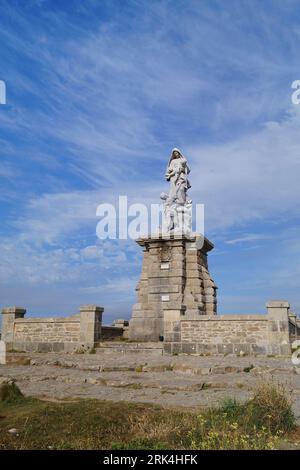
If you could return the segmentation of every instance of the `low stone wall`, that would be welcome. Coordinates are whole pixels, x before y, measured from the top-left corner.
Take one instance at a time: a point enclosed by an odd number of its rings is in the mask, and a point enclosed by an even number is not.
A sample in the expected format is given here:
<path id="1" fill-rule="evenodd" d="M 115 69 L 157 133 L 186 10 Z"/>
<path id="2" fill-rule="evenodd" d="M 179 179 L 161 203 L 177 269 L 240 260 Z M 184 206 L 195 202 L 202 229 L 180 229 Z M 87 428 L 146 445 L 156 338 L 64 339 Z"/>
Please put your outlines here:
<path id="1" fill-rule="evenodd" d="M 267 314 L 253 315 L 200 315 L 196 318 L 191 318 L 184 314 L 184 309 L 170 308 L 165 308 L 163 312 L 163 320 L 164 328 L 163 343 L 164 353 L 171 354 L 225 355 L 229 354 L 240 355 L 260 355 L 287 356 L 291 354 L 291 345 L 294 340 L 300 338 L 300 325 L 295 314 L 289 313 L 289 302 L 274 301 L 267 304 Z M 73 352 L 77 350 L 85 350 L 98 346 L 100 341 L 121 338 L 126 338 L 128 331 L 128 322 L 124 320 L 116 320 L 113 326 L 102 326 L 102 318 L 103 308 L 95 305 L 85 305 L 80 308 L 80 313 L 69 317 L 24 318 L 26 310 L 18 307 L 10 307 L 2 310 L 2 338 L 8 351 L 43 352 Z"/>
<path id="2" fill-rule="evenodd" d="M 101 335 L 101 340 L 103 341 L 108 340 L 112 340 L 114 339 L 123 337 L 123 334 L 124 330 L 122 327 L 110 326 L 102 326 Z"/>
<path id="3" fill-rule="evenodd" d="M 174 354 L 184 353 L 191 354 L 217 354 L 256 355 L 290 355 L 291 349 L 289 306 L 288 302 L 274 301 L 267 304 L 268 313 L 260 315 L 234 315 L 200 316 L 195 320 L 187 320 L 179 310 L 165 310 L 164 315 L 164 352 Z"/>
<path id="4" fill-rule="evenodd" d="M 94 305 L 85 305 L 80 308 L 80 313 L 69 317 L 54 317 L 34 318 L 24 319 L 26 309 L 15 307 L 9 307 L 2 310 L 2 333 L 1 338 L 6 344 L 8 350 L 38 352 L 72 352 L 82 348 L 90 348 L 94 347 L 95 342 L 101 340 L 102 315 L 104 308 Z"/>
<path id="5" fill-rule="evenodd" d="M 238 354 L 242 353 L 246 354 L 255 353 L 266 353 L 264 346 L 267 341 L 268 331 L 268 322 L 264 315 L 250 318 L 242 315 L 238 315 L 234 318 L 231 314 L 230 316 L 220 316 L 217 320 L 202 319 L 194 321 L 182 321 L 181 326 L 181 340 L 183 344 L 183 352 L 190 352 L 196 343 L 197 353 L 212 352 L 216 354 L 221 354 L 234 353 Z"/>
<path id="6" fill-rule="evenodd" d="M 13 341 L 15 350 L 26 350 L 30 349 L 32 351 L 37 350 L 40 352 L 46 352 L 51 351 L 58 352 L 67 349 L 74 349 L 80 342 L 80 316 L 78 315 L 73 317 L 43 318 L 16 319 L 14 325 L 14 337 Z"/>

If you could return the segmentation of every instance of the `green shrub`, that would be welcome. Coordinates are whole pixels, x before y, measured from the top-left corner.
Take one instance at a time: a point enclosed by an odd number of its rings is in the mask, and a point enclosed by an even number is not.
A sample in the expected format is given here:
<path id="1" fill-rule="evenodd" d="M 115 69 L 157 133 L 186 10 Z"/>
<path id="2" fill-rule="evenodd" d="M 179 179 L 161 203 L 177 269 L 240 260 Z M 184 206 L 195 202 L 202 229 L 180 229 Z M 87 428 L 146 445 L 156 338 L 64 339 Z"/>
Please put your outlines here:
<path id="1" fill-rule="evenodd" d="M 230 398 L 226 398 L 223 402 L 220 409 L 222 412 L 226 414 L 226 416 L 232 419 L 236 419 L 242 415 L 243 415 L 245 406 L 240 403 L 235 399 Z"/>

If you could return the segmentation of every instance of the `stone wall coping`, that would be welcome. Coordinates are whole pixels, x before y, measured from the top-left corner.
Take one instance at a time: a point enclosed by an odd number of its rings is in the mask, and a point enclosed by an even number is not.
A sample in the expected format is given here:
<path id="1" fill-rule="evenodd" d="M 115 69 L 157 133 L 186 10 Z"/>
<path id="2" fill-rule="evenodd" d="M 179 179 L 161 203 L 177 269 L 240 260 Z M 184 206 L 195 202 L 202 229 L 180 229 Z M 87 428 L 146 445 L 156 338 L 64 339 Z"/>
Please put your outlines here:
<path id="1" fill-rule="evenodd" d="M 104 307 L 99 306 L 94 304 L 86 304 L 88 305 L 84 305 L 80 306 L 80 312 L 102 312 L 104 311 Z"/>
<path id="2" fill-rule="evenodd" d="M 12 306 L 8 307 L 4 307 L 2 310 L 2 314 L 24 314 L 26 313 L 26 309 L 22 307 Z"/>
<path id="3" fill-rule="evenodd" d="M 192 322 L 205 321 L 249 321 L 253 320 L 258 321 L 266 321 L 270 318 L 268 314 L 225 314 L 221 315 L 217 314 L 219 315 L 201 315 L 196 319 L 186 319 L 182 316 L 181 321 L 190 321 Z"/>
<path id="4" fill-rule="evenodd" d="M 28 319 L 23 318 L 19 318 L 15 319 L 15 323 L 80 323 L 80 319 L 79 315 L 78 317 L 73 316 L 71 317 L 48 317 L 40 318 L 42 317 L 36 318 L 26 318 Z"/>
<path id="5" fill-rule="evenodd" d="M 267 308 L 290 308 L 290 305 L 288 301 L 274 300 L 272 301 L 268 301 L 266 305 Z"/>

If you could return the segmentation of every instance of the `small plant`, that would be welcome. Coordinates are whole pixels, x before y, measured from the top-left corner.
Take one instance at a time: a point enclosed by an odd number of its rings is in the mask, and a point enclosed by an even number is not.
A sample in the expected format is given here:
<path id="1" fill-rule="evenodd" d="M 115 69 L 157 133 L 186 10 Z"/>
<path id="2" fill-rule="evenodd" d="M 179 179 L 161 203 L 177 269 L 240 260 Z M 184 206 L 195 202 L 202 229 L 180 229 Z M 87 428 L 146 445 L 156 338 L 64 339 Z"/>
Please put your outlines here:
<path id="1" fill-rule="evenodd" d="M 235 399 L 230 398 L 226 398 L 223 402 L 220 409 L 224 413 L 225 413 L 228 418 L 234 418 L 236 419 L 242 415 L 244 411 L 244 406 Z"/>
<path id="2" fill-rule="evenodd" d="M 248 411 L 250 412 L 252 420 L 257 426 L 267 426 L 273 433 L 279 430 L 284 431 L 291 430 L 295 425 L 295 417 L 292 410 L 292 401 L 283 384 L 279 384 L 274 382 L 260 382 L 254 391 L 254 397 L 248 402 Z"/>
<path id="3" fill-rule="evenodd" d="M 22 393 L 16 384 L 12 382 L 13 383 L 5 383 L 0 386 L 0 402 L 13 403 L 19 401 L 24 398 Z"/>

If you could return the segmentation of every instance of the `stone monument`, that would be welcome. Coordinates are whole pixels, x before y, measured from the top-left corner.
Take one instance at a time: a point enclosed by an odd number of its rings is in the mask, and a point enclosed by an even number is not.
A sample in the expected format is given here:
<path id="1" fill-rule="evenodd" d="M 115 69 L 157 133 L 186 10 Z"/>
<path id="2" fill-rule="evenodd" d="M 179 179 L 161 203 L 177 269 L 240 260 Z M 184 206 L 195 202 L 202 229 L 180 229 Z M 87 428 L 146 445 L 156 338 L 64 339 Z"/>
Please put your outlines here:
<path id="1" fill-rule="evenodd" d="M 137 292 L 138 302 L 133 306 L 132 317 L 129 324 L 129 339 L 139 341 L 163 341 L 165 333 L 165 325 L 171 320 L 180 320 L 180 318 L 195 320 L 201 315 L 216 315 L 216 286 L 208 271 L 207 253 L 215 246 L 201 234 L 192 232 L 192 202 L 187 195 L 187 191 L 191 187 L 188 177 L 190 170 L 186 159 L 178 148 L 173 148 L 166 172 L 166 179 L 170 184 L 169 194 L 162 193 L 161 198 L 164 202 L 164 214 L 162 227 L 158 231 L 158 233 L 138 239 L 137 243 L 143 248 L 144 254 L 141 277 L 136 288 Z"/>

